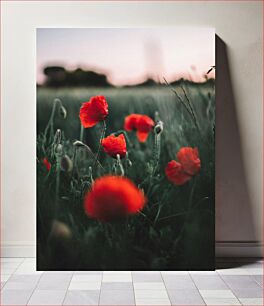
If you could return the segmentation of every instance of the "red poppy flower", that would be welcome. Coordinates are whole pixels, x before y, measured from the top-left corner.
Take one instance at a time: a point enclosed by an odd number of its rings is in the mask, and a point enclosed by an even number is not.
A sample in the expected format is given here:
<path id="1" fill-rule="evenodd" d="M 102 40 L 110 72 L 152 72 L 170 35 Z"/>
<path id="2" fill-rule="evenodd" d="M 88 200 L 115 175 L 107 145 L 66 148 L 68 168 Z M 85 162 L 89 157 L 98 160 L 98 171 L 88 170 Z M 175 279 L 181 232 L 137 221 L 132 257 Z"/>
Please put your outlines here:
<path id="1" fill-rule="evenodd" d="M 151 131 L 154 125 L 154 121 L 148 116 L 147 115 L 135 114 L 131 114 L 125 118 L 124 129 L 127 131 L 137 130 L 137 137 L 140 142 L 144 142 L 147 140 L 149 132 Z"/>
<path id="2" fill-rule="evenodd" d="M 86 214 L 92 218 L 97 219 L 101 221 L 108 222 L 117 220 L 131 214 L 135 214 L 139 212 L 144 206 L 146 202 L 146 199 L 141 191 L 136 187 L 132 181 L 127 178 L 119 176 L 104 176 L 95 180 L 91 190 L 86 193 L 84 200 L 84 207 Z"/>
<path id="3" fill-rule="evenodd" d="M 126 150 L 126 142 L 125 138 L 123 134 L 118 135 L 120 136 L 111 135 L 103 139 L 102 140 L 102 145 L 104 149 L 105 152 L 112 157 L 116 158 L 117 154 L 119 154 L 121 158 L 125 157 L 127 151 Z"/>
<path id="4" fill-rule="evenodd" d="M 94 96 L 87 102 L 83 103 L 80 109 L 79 118 L 80 116 L 81 123 L 85 129 L 86 128 L 92 127 L 95 125 L 100 121 L 101 121 L 105 120 L 108 114 L 108 105 L 106 100 L 104 96 Z"/>
<path id="5" fill-rule="evenodd" d="M 50 171 L 51 167 L 51 164 L 46 157 L 42 160 L 44 166 L 46 167 L 47 171 Z"/>
<path id="6" fill-rule="evenodd" d="M 182 185 L 188 181 L 193 177 L 184 172 L 183 167 L 180 163 L 174 160 L 173 160 L 168 163 L 166 168 L 165 171 L 167 177 L 169 181 L 176 185 Z"/>
<path id="7" fill-rule="evenodd" d="M 178 161 L 181 163 L 185 172 L 190 175 L 196 175 L 200 170 L 201 166 L 201 162 L 199 158 L 198 148 L 184 147 L 182 148 L 181 148 L 177 154 Z"/>
<path id="8" fill-rule="evenodd" d="M 132 114 L 127 116 L 126 116 L 124 124 L 124 129 L 127 131 L 131 131 L 136 130 L 136 126 L 137 122 L 141 115 L 139 114 Z"/>

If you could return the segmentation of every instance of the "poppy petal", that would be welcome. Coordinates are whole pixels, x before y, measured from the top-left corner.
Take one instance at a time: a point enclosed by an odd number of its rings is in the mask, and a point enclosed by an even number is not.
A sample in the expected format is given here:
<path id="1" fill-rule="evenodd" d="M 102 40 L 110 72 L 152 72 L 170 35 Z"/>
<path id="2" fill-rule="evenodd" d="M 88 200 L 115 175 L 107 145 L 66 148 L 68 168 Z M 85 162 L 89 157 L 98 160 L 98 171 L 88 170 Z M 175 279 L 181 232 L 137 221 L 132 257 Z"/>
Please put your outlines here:
<path id="1" fill-rule="evenodd" d="M 95 125 L 100 121 L 101 121 L 105 120 L 108 114 L 108 105 L 104 96 L 93 96 L 89 101 L 82 104 L 79 115 L 83 127 L 87 128 L 91 127 Z"/>
<path id="2" fill-rule="evenodd" d="M 178 151 L 177 156 L 177 158 L 183 167 L 184 171 L 190 175 L 196 175 L 200 170 L 201 166 L 201 162 L 199 157 L 198 148 L 194 148 L 194 149 L 190 147 L 183 147 Z"/>
<path id="3" fill-rule="evenodd" d="M 193 177 L 184 172 L 184 170 L 181 164 L 174 160 L 173 160 L 168 163 L 166 168 L 165 171 L 167 177 L 170 182 L 176 185 L 182 185 L 184 184 L 192 178 Z"/>
<path id="4" fill-rule="evenodd" d="M 117 156 L 117 154 L 119 154 L 121 158 L 125 157 L 127 151 L 126 148 L 126 142 L 125 138 L 123 134 L 118 135 L 120 136 L 111 135 L 103 139 L 102 140 L 102 145 L 104 149 L 105 152 L 112 157 L 116 158 Z"/>
<path id="5" fill-rule="evenodd" d="M 137 132 L 136 134 L 139 141 L 140 142 L 146 142 L 147 138 L 148 138 L 149 132 L 147 132 L 137 131 Z"/>

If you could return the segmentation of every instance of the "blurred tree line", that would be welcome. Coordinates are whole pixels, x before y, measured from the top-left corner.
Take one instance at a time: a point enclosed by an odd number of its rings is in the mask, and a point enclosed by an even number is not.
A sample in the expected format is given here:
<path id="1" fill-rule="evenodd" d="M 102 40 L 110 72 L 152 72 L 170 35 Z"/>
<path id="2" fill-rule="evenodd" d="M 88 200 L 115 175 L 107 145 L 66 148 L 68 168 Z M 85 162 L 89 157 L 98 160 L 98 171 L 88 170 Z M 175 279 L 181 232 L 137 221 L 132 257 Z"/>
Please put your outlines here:
<path id="1" fill-rule="evenodd" d="M 43 71 L 46 77 L 43 84 L 38 86 L 58 88 L 56 87 L 113 87 L 114 85 L 109 82 L 106 75 L 98 73 L 94 71 L 88 71 L 78 68 L 72 71 L 67 70 L 63 67 L 59 66 L 47 66 Z M 136 87 L 145 86 L 155 86 L 159 84 L 151 77 L 147 77 L 145 81 L 139 84 L 124 86 L 129 87 L 138 86 Z M 179 79 L 169 83 L 173 86 L 181 85 L 182 82 L 187 83 L 194 85 L 198 83 L 182 79 Z M 205 74 L 205 82 L 209 82 L 213 84 L 215 80 L 209 78 Z"/>
<path id="2" fill-rule="evenodd" d="M 49 66 L 44 69 L 44 73 L 46 77 L 46 79 L 43 85 L 46 87 L 72 87 L 83 86 L 88 87 L 86 86 L 105 87 L 112 86 L 108 81 L 106 75 L 102 74 L 92 71 L 86 71 L 80 68 L 75 69 L 77 70 L 69 71 L 63 67 L 59 66 Z"/>

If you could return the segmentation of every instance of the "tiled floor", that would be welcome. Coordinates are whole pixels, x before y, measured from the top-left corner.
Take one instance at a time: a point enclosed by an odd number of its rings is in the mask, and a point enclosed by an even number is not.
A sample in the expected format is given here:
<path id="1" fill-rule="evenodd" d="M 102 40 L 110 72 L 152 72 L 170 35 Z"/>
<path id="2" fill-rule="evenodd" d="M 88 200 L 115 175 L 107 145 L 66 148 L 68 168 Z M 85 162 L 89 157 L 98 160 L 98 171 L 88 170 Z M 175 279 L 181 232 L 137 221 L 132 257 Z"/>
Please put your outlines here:
<path id="1" fill-rule="evenodd" d="M 1 305 L 263 305 L 263 262 L 258 260 L 251 260 L 251 263 L 237 259 L 219 262 L 217 271 L 183 271 L 175 272 L 171 271 L 159 272 L 71 272 L 35 272 L 35 258 L 1 258 Z"/>

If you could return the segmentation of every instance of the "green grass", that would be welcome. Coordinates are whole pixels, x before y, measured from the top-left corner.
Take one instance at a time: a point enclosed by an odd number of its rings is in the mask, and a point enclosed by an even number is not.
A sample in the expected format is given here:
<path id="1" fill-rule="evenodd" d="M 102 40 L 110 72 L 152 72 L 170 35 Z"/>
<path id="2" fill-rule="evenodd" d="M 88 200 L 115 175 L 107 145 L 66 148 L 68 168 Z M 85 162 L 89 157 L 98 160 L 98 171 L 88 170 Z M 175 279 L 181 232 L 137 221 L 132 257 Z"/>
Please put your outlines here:
<path id="1" fill-rule="evenodd" d="M 104 88 L 51 90 L 39 88 L 37 96 L 37 128 L 38 132 L 37 147 L 38 160 L 37 167 L 37 209 L 38 269 L 43 270 L 190 270 L 214 269 L 214 139 L 215 105 L 214 86 L 210 83 L 198 85 L 183 84 L 186 96 L 180 87 L 175 88 L 183 103 L 188 103 L 188 98 L 193 108 L 196 124 L 191 115 L 170 88 L 166 86 L 159 86 L 151 88 L 132 88 L 114 89 Z M 164 130 L 161 136 L 161 154 L 156 173 L 152 178 L 154 151 L 154 132 L 150 135 L 146 143 L 139 144 L 133 132 L 128 133 L 129 140 L 128 151 L 132 166 L 126 168 L 126 176 L 130 178 L 143 189 L 148 198 L 148 204 L 141 213 L 116 223 L 104 224 L 86 217 L 83 208 L 83 196 L 90 187 L 91 181 L 89 167 L 93 166 L 93 161 L 85 150 L 80 149 L 74 153 L 72 142 L 79 139 L 80 132 L 79 111 L 81 103 L 89 100 L 92 95 L 106 95 L 109 106 L 106 135 L 122 129 L 125 116 L 133 112 L 146 114 L 154 119 L 156 111 L 164 124 Z M 183 146 L 198 147 L 202 166 L 200 173 L 185 185 L 175 186 L 167 181 L 164 172 L 167 163 L 175 157 L 176 152 Z M 66 120 L 56 114 L 54 121 L 54 131 L 58 128 L 62 130 L 63 153 L 75 160 L 73 171 L 69 173 L 62 171 L 58 172 L 59 167 L 56 167 L 56 157 L 51 146 L 52 138 L 44 140 L 43 134 L 51 113 L 54 98 L 60 98 L 67 111 Z M 101 125 L 98 125 L 84 132 L 84 141 L 95 153 L 98 147 Z M 114 160 L 101 151 L 100 160 L 105 170 L 93 169 L 93 177 L 112 172 Z M 51 229 L 55 219 L 66 225 L 71 235 Z M 49 175 L 40 160 L 46 155 L 53 164 Z M 59 178 L 60 183 L 58 200 L 56 198 L 56 182 Z"/>

